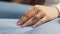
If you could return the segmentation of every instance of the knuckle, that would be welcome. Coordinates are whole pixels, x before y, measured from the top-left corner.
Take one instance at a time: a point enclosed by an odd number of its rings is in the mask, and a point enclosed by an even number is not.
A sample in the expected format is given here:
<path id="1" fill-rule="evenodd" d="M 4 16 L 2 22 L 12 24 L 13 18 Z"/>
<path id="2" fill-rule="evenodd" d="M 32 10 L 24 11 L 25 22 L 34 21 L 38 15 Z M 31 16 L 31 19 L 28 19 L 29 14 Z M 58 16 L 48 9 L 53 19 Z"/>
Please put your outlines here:
<path id="1" fill-rule="evenodd" d="M 46 16 L 46 20 L 49 20 L 51 18 L 48 16 Z"/>
<path id="2" fill-rule="evenodd" d="M 35 5 L 35 7 L 39 6 L 40 5 Z"/>
<path id="3" fill-rule="evenodd" d="M 43 6 L 39 5 L 35 5 L 34 7 L 38 8 Z"/>
<path id="4" fill-rule="evenodd" d="M 36 5 L 34 7 L 36 8 L 40 5 Z"/>
<path id="5" fill-rule="evenodd" d="M 43 23 L 44 21 L 45 20 L 41 20 L 40 23 Z"/>
<path id="6" fill-rule="evenodd" d="M 36 5 L 33 7 L 38 8 L 39 8 L 39 5 Z"/>

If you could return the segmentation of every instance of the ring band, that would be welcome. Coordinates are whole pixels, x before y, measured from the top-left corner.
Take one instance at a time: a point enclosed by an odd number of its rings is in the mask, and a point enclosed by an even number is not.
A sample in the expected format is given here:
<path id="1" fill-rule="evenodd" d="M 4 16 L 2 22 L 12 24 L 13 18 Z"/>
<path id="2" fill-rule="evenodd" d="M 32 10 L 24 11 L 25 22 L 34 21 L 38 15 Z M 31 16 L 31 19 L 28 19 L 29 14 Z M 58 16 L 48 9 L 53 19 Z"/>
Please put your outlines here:
<path id="1" fill-rule="evenodd" d="M 40 19 L 38 14 L 34 16 L 37 17 L 35 18 Z"/>

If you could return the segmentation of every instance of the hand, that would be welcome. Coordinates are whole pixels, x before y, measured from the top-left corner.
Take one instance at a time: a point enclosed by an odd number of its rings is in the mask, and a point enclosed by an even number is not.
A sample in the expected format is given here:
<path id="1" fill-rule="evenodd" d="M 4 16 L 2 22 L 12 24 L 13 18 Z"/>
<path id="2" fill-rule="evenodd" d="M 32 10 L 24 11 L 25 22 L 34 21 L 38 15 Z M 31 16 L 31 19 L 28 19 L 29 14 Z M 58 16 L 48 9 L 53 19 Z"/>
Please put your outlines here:
<path id="1" fill-rule="evenodd" d="M 29 9 L 27 13 L 25 13 L 25 15 L 20 18 L 18 22 L 18 24 L 24 27 L 28 26 L 29 25 L 33 24 L 33 22 L 37 21 L 32 27 L 36 27 L 50 20 L 54 19 L 58 17 L 58 11 L 56 7 L 51 7 L 39 5 L 37 5 L 33 6 L 33 7 Z M 36 20 L 41 19 L 39 21 Z"/>

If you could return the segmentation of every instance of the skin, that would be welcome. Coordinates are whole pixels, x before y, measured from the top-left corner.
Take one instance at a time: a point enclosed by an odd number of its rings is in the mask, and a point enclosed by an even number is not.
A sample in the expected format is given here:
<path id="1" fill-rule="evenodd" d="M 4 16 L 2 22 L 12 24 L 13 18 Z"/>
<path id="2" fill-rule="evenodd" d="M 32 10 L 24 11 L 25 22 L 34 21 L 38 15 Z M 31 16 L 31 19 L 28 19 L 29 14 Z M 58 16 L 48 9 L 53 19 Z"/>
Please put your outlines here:
<path id="1" fill-rule="evenodd" d="M 40 26 L 40 25 L 45 23 L 46 22 L 54 19 L 58 17 L 59 16 L 59 12 L 57 8 L 56 7 L 52 7 L 39 5 L 36 5 L 31 8 L 29 9 L 28 10 L 18 21 L 18 24 L 22 26 L 22 27 L 26 27 L 32 24 L 34 24 L 32 23 L 38 19 L 41 19 L 35 23 L 32 27 L 34 28 Z M 36 17 L 37 17 L 37 18 L 36 19 Z"/>

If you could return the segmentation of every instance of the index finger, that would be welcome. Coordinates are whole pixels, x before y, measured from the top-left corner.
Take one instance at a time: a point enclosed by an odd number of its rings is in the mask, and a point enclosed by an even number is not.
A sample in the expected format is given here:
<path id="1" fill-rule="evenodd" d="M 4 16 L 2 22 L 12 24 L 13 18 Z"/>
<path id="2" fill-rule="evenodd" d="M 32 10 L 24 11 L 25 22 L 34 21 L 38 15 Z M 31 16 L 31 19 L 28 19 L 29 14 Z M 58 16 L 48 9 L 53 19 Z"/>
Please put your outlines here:
<path id="1" fill-rule="evenodd" d="M 27 13 L 24 14 L 26 15 L 24 15 L 19 19 L 18 24 L 20 24 L 21 25 L 32 17 L 38 13 L 38 10 L 37 12 L 34 6 L 33 8 L 29 9 Z"/>

